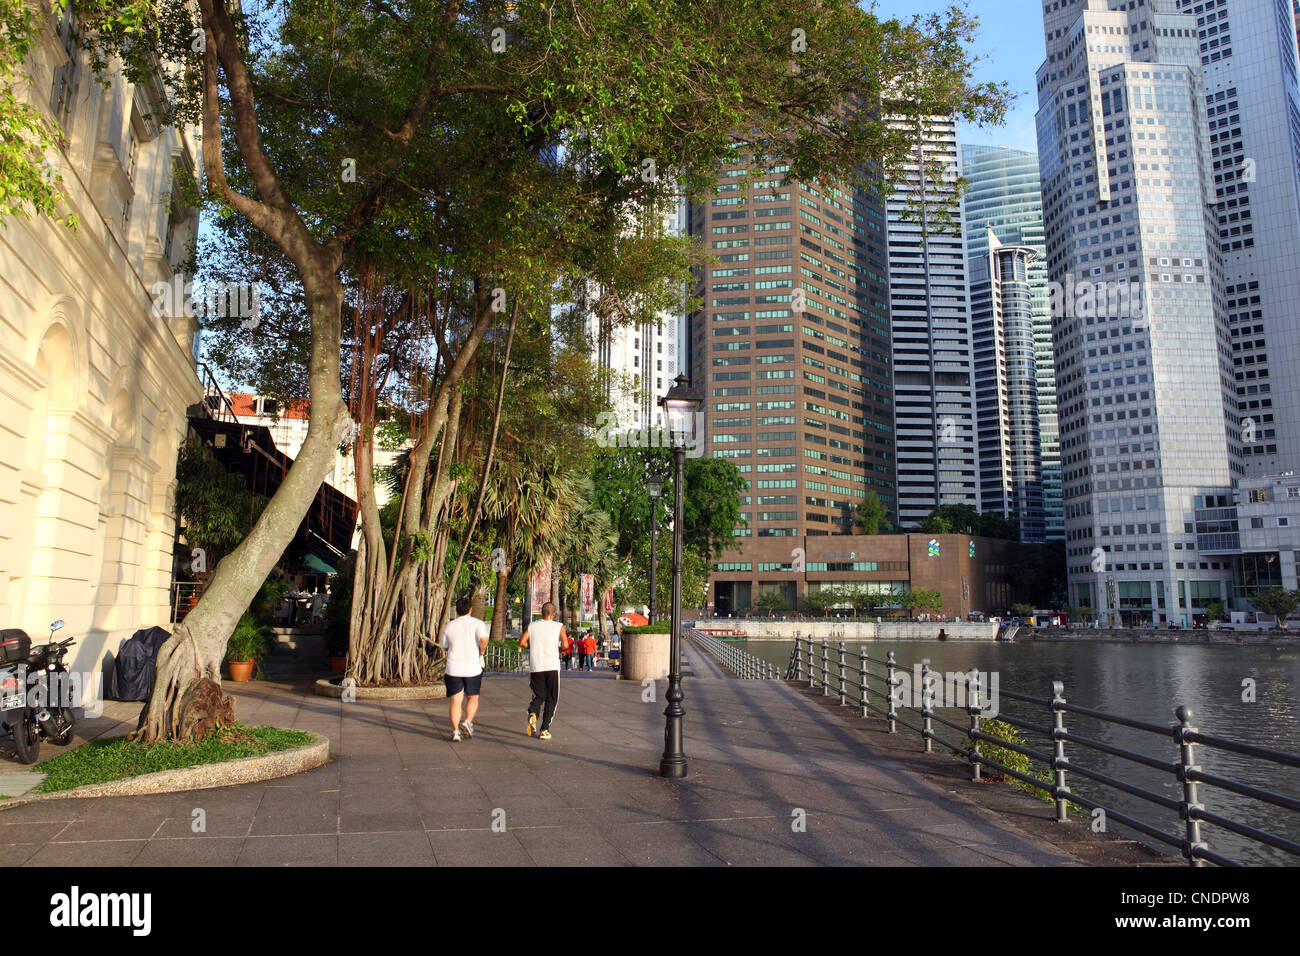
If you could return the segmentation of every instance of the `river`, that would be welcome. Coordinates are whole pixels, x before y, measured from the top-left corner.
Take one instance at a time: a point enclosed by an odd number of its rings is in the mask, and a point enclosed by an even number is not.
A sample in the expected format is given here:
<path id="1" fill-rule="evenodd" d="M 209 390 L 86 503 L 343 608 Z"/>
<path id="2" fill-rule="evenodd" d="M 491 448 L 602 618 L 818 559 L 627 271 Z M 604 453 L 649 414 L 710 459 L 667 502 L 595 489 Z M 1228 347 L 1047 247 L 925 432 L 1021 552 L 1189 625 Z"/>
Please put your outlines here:
<path id="1" fill-rule="evenodd" d="M 1112 643 L 926 642 L 866 642 L 868 656 L 884 659 L 890 649 L 908 671 L 926 655 L 936 671 L 965 671 L 972 667 L 997 676 L 999 689 L 1050 698 L 1052 680 L 1063 681 L 1066 700 L 1086 707 L 1164 726 L 1175 724 L 1174 709 L 1182 703 L 1193 707 L 1193 723 L 1201 732 L 1291 753 L 1300 753 L 1300 648 Z M 1197 745 L 1195 757 L 1205 772 L 1300 800 L 1300 770 Z M 1208 810 L 1300 843 L 1300 814 L 1201 783 L 1199 800 Z M 1173 776 L 1135 762 L 1067 743 L 1066 754 L 1075 764 L 1180 801 L 1182 788 Z M 1068 713 L 1067 730 L 1100 742 L 1169 761 L 1177 761 L 1179 752 L 1172 738 Z M 1072 790 L 1180 838 L 1184 827 L 1175 812 L 1075 774 L 1066 781 Z M 1213 851 L 1248 864 L 1300 865 L 1300 858 L 1203 822 L 1202 838 Z M 744 644 L 751 654 L 786 667 L 794 641 L 755 641 Z M 998 697 L 1001 713 L 1042 724 L 1052 722 L 1047 708 Z M 1169 853 L 1171 849 L 1115 822 L 1111 826 Z M 857 669 L 858 642 L 846 643 L 851 669 Z M 1028 733 L 1029 746 L 1050 751 L 1050 742 Z M 935 732 L 952 742 L 960 739 L 952 729 L 936 724 Z M 943 712 L 951 719 L 960 719 L 961 711 Z M 832 676 L 838 646 L 832 642 Z M 916 733 L 899 725 L 899 733 Z"/>

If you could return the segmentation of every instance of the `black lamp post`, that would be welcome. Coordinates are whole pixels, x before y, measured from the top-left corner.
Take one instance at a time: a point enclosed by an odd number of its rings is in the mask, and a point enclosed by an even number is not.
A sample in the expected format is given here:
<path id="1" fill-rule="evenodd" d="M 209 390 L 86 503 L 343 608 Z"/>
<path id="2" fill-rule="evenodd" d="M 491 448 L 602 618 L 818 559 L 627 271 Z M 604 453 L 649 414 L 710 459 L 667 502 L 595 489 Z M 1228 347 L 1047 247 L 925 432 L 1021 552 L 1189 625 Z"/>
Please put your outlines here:
<path id="1" fill-rule="evenodd" d="M 650 524 L 650 560 L 649 583 L 649 619 L 652 624 L 656 621 L 657 586 L 656 582 L 657 554 L 656 548 L 657 530 L 658 499 L 662 496 L 663 484 L 662 479 L 653 476 L 647 479 L 647 488 L 649 497 L 651 501 Z"/>
<path id="2" fill-rule="evenodd" d="M 703 400 L 688 388 L 688 378 L 683 374 L 675 379 L 674 385 L 660 401 L 673 449 L 675 474 L 673 525 L 673 569 L 669 682 L 666 711 L 665 748 L 660 767 L 660 776 L 683 779 L 687 773 L 687 760 L 683 750 L 682 718 L 685 712 L 682 706 L 681 673 L 681 601 L 683 552 L 684 466 L 686 441 L 694 436 L 695 415 Z"/>

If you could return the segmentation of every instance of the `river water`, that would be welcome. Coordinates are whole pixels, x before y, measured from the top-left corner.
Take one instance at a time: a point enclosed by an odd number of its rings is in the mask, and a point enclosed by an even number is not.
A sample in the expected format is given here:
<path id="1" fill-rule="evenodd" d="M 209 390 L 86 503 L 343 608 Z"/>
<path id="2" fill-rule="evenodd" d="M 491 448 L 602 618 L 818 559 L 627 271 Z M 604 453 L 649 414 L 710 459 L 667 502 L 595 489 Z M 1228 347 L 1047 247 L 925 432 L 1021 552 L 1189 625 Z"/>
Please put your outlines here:
<path id="1" fill-rule="evenodd" d="M 1174 708 L 1183 703 L 1193 708 L 1192 723 L 1203 733 L 1292 753 L 1300 753 L 1300 648 L 1109 643 L 926 642 L 866 642 L 867 655 L 883 660 L 890 649 L 907 672 L 924 657 L 940 672 L 968 671 L 971 666 L 998 679 L 998 688 L 1049 699 L 1053 679 L 1062 681 L 1068 702 L 1165 727 L 1175 723 Z M 1300 800 L 1300 770 L 1197 745 L 1194 752 L 1203 771 Z M 1199 800 L 1209 811 L 1300 843 L 1300 814 L 1201 783 Z M 1066 755 L 1073 763 L 1179 801 L 1183 790 L 1173 775 L 1124 759 L 1067 742 Z M 1172 738 L 1068 713 L 1065 726 L 1071 733 L 1170 762 L 1178 761 L 1178 748 Z M 1072 790 L 1179 838 L 1185 834 L 1178 813 L 1073 773 L 1066 781 Z M 1203 822 L 1202 839 L 1217 853 L 1247 864 L 1300 865 L 1300 858 Z M 1041 724 L 1052 724 L 1048 708 L 998 696 L 999 712 Z M 786 668 L 794 641 L 750 641 L 744 645 L 751 654 Z M 1167 852 L 1178 852 L 1113 821 L 1110 827 Z M 851 678 L 855 679 L 859 642 L 845 644 Z M 948 741 L 966 743 L 956 731 L 936 723 L 935 732 Z M 1026 731 L 1029 746 L 1051 752 L 1051 742 Z M 838 643 L 831 643 L 831 676 L 835 680 Z M 964 723 L 964 711 L 943 710 L 947 718 Z M 920 725 L 919 715 L 910 715 L 908 721 Z M 899 733 L 916 734 L 900 725 Z"/>

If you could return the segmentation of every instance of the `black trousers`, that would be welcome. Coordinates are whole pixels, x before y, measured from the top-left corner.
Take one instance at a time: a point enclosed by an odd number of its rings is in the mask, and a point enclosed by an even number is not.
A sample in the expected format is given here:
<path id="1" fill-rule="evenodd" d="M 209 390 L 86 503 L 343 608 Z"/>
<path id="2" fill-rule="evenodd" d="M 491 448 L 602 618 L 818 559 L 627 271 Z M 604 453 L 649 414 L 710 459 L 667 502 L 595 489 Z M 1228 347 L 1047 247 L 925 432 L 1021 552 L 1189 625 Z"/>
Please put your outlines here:
<path id="1" fill-rule="evenodd" d="M 558 704 L 559 682 L 559 670 L 531 672 L 530 683 L 532 698 L 528 713 L 540 716 L 540 730 L 548 730 Z"/>

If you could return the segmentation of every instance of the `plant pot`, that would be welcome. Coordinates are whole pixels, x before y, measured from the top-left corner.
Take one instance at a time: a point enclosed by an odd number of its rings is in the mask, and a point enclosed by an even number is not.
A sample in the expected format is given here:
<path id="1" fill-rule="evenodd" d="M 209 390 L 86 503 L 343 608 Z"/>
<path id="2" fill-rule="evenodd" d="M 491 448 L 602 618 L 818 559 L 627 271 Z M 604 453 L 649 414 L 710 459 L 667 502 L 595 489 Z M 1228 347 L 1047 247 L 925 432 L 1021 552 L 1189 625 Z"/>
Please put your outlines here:
<path id="1" fill-rule="evenodd" d="M 345 671 L 347 659 L 346 655 L 340 655 L 336 656 L 332 655 L 329 659 L 331 670 L 335 673 L 342 673 Z"/>
<path id="2" fill-rule="evenodd" d="M 227 661 L 231 681 L 236 682 L 246 682 L 251 679 L 255 665 L 254 661 L 250 660 L 245 662 Z"/>

